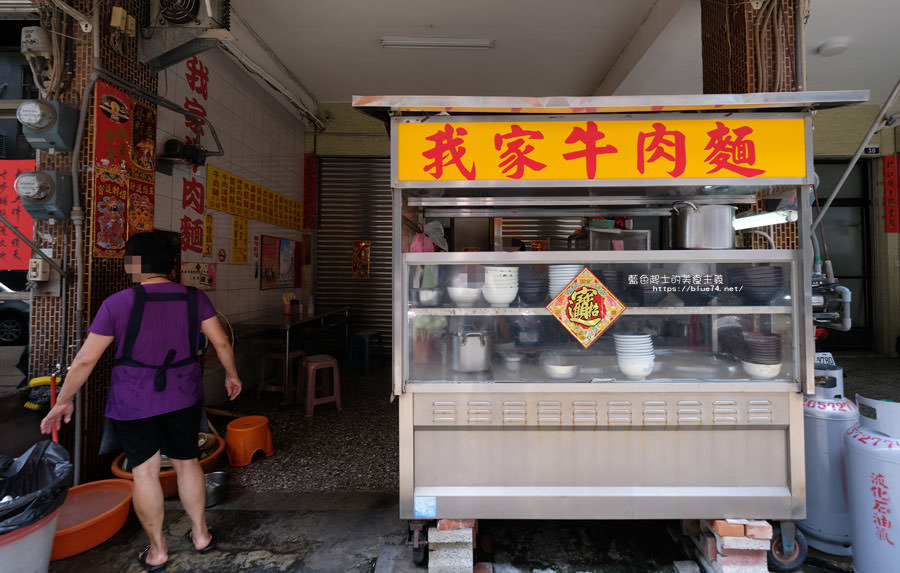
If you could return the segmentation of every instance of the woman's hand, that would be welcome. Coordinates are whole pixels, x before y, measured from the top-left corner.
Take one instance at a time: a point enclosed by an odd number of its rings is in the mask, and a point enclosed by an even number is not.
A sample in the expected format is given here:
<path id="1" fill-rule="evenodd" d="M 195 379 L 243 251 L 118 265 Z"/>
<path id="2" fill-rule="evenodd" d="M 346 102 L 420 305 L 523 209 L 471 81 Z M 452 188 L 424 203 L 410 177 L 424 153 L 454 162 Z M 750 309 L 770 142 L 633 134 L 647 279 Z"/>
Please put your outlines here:
<path id="1" fill-rule="evenodd" d="M 242 383 L 240 379 L 235 376 L 226 376 L 225 384 L 227 393 L 229 400 L 234 400 L 240 393 L 242 389 Z"/>
<path id="2" fill-rule="evenodd" d="M 72 402 L 58 402 L 48 413 L 43 419 L 40 424 L 40 431 L 44 434 L 50 434 L 54 429 L 59 430 L 63 422 L 68 424 L 71 419 L 74 407 Z"/>

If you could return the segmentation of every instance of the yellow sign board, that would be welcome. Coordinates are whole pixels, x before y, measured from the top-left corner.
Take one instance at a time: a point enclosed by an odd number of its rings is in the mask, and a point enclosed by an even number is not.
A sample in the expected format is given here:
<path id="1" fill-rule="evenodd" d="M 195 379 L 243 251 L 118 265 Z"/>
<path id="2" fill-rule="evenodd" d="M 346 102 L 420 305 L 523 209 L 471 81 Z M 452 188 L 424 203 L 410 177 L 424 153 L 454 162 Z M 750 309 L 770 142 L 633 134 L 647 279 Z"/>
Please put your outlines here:
<path id="1" fill-rule="evenodd" d="M 397 182 L 492 181 L 655 180 L 805 178 L 807 174 L 805 122 L 803 118 L 759 119 L 742 116 L 695 119 L 656 119 L 593 121 L 510 121 L 397 123 Z"/>

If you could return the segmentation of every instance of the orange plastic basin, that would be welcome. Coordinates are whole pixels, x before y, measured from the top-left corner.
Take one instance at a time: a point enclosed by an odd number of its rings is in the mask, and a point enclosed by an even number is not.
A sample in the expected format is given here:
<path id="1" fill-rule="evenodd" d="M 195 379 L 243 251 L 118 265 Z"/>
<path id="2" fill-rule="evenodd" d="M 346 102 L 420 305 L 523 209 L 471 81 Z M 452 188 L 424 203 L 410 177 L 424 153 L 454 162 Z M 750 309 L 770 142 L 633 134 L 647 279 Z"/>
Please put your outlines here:
<path id="1" fill-rule="evenodd" d="M 160 481 L 165 498 L 175 497 L 178 492 L 176 471 L 174 469 L 160 470 Z M 220 436 L 215 436 L 217 441 L 216 447 L 209 456 L 200 460 L 200 464 L 204 473 L 209 473 L 214 469 L 217 461 L 225 449 L 225 440 Z M 120 453 L 113 461 L 111 465 L 111 471 L 117 477 L 129 480 L 133 480 L 133 476 L 131 472 L 122 469 L 122 463 L 126 454 Z"/>
<path id="2" fill-rule="evenodd" d="M 51 560 L 58 560 L 81 553 L 102 543 L 114 535 L 124 524 L 128 515 L 132 498 L 133 483 L 127 480 L 117 479 L 108 479 L 88 483 L 73 487 L 68 492 L 65 502 L 61 507 L 51 554 Z"/>

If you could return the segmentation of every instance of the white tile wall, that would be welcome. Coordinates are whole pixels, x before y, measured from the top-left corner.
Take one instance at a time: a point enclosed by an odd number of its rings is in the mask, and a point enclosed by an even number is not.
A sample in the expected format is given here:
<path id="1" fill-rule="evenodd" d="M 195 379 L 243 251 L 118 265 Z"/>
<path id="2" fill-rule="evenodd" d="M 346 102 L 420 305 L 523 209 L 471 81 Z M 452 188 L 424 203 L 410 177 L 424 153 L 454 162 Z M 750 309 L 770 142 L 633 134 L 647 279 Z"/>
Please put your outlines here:
<path id="1" fill-rule="evenodd" d="M 199 59 L 209 68 L 208 98 L 203 104 L 225 152 L 225 156 L 209 158 L 209 163 L 297 200 L 302 200 L 303 124 L 285 109 L 244 71 L 218 50 L 210 50 L 199 55 Z M 217 289 L 207 293 L 217 309 L 233 323 L 281 311 L 282 290 L 260 290 L 255 266 L 257 255 L 252 252 L 254 236 L 266 234 L 296 240 L 302 238 L 299 232 L 252 220 L 248 222 L 248 265 L 230 265 L 232 216 L 214 210 L 214 246 L 213 258 L 189 251 L 182 251 L 182 262 L 217 262 Z M 180 232 L 182 219 L 186 214 L 196 219 L 203 216 L 182 207 L 182 180 L 193 176 L 205 182 L 205 167 L 194 172 L 187 166 L 175 166 L 171 177 L 157 172 L 155 223 L 156 228 Z M 202 98 L 190 91 L 186 78 L 187 65 L 183 62 L 159 73 L 159 94 L 183 107 L 186 96 Z M 183 140 L 188 133 L 183 116 L 159 107 L 157 142 L 160 149 L 165 141 L 172 138 Z M 230 257 L 226 263 L 219 263 L 215 256 L 219 248 L 225 248 Z M 201 141 L 206 149 L 215 149 L 215 143 L 208 131 Z"/>

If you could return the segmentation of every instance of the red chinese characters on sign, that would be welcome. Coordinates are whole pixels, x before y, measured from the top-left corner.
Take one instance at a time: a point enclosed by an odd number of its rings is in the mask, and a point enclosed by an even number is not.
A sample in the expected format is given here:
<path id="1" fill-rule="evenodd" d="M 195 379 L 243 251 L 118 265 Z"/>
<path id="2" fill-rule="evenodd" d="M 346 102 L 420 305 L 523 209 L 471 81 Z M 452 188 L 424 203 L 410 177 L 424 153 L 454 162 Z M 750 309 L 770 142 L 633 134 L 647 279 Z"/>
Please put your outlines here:
<path id="1" fill-rule="evenodd" d="M 189 179 L 183 177 L 183 183 L 182 206 L 185 209 L 190 208 L 201 215 L 204 211 L 205 199 L 205 191 L 204 184 L 193 177 Z"/>
<path id="2" fill-rule="evenodd" d="M 892 522 L 889 518 L 891 511 L 889 506 L 890 500 L 889 488 L 884 475 L 880 473 L 871 473 L 871 485 L 870 490 L 873 495 L 873 522 L 875 526 L 876 536 L 878 540 L 883 541 L 893 546 L 894 542 L 889 537 L 892 526 Z"/>
<path id="3" fill-rule="evenodd" d="M 208 91 L 209 69 L 202 62 L 199 58 L 195 56 L 186 62 L 187 70 L 185 77 L 192 92 L 199 94 L 204 100 L 208 99 Z"/>
<path id="4" fill-rule="evenodd" d="M 201 219 L 194 220 L 187 216 L 181 218 L 181 239 L 182 251 L 191 251 L 201 253 L 203 242 L 203 223 Z"/>
<path id="5" fill-rule="evenodd" d="M 665 125 L 661 123 L 653 123 L 653 131 L 639 133 L 637 143 L 638 171 L 643 174 L 645 170 L 645 163 L 653 163 L 660 159 L 664 159 L 673 163 L 673 169 L 667 172 L 673 177 L 678 177 L 684 172 L 686 165 L 685 136 L 681 131 L 667 131 Z"/>
<path id="6" fill-rule="evenodd" d="M 545 139 L 543 133 L 539 131 L 524 130 L 519 125 L 513 124 L 509 133 L 494 135 L 494 148 L 499 151 L 505 146 L 505 150 L 501 153 L 499 166 L 507 177 L 515 179 L 521 179 L 527 169 L 539 171 L 545 168 L 546 164 L 537 161 L 527 156 L 535 150 L 533 145 L 527 143 L 526 139 L 537 140 Z"/>
<path id="7" fill-rule="evenodd" d="M 606 137 L 605 134 L 601 132 L 595 122 L 587 122 L 586 129 L 575 126 L 567 138 L 564 143 L 572 144 L 580 142 L 584 144 L 585 149 L 562 154 L 566 160 L 571 160 L 583 157 L 586 162 L 586 172 L 589 179 L 596 179 L 597 156 L 603 154 L 617 153 L 618 149 L 612 145 L 597 146 L 597 142 Z"/>
<path id="8" fill-rule="evenodd" d="M 467 180 L 475 180 L 476 170 L 474 163 L 467 169 L 463 163 L 463 158 L 467 149 L 462 145 L 465 140 L 461 137 L 469 134 L 465 128 L 454 128 L 448 123 L 442 128 L 425 139 L 434 143 L 433 147 L 421 154 L 432 161 L 423 168 L 436 179 L 440 179 L 443 174 L 444 167 L 455 166 Z"/>
<path id="9" fill-rule="evenodd" d="M 603 299 L 602 293 L 596 288 L 589 286 L 581 286 L 568 297 L 568 303 L 566 307 L 566 315 L 570 321 L 588 328 L 592 328 L 598 325 L 606 316 L 606 308 Z"/>
<path id="10" fill-rule="evenodd" d="M 187 116 L 185 116 L 185 126 L 194 133 L 196 137 L 193 141 L 195 142 L 199 141 L 199 137 L 205 134 L 204 122 L 202 120 Z M 207 113 L 204 105 L 196 98 L 190 97 L 185 97 L 184 108 L 188 111 L 200 116 L 206 117 Z"/>
<path id="11" fill-rule="evenodd" d="M 716 121 L 716 128 L 706 133 L 710 139 L 704 149 L 711 151 L 704 161 L 713 167 L 706 173 L 713 173 L 725 169 L 746 177 L 752 177 L 763 174 L 764 170 L 751 167 L 757 161 L 754 141 L 744 138 L 752 134 L 753 129 L 748 126 L 742 126 L 734 129 L 730 129 L 720 121 Z"/>
<path id="12" fill-rule="evenodd" d="M 8 222 L 28 236 L 31 232 L 33 221 L 31 217 L 23 207 L 21 201 L 21 197 L 14 191 L 14 181 L 23 172 L 34 171 L 36 162 L 32 159 L 26 160 L 0 160 L 0 212 Z M 31 253 L 29 248 L 23 248 L 24 244 L 6 225 L 0 223 L 0 270 L 27 270 Z"/>
<path id="13" fill-rule="evenodd" d="M 885 220 L 885 233 L 900 233 L 900 169 L 898 169 L 898 155 L 892 155 L 883 157 L 884 202 Z"/>

